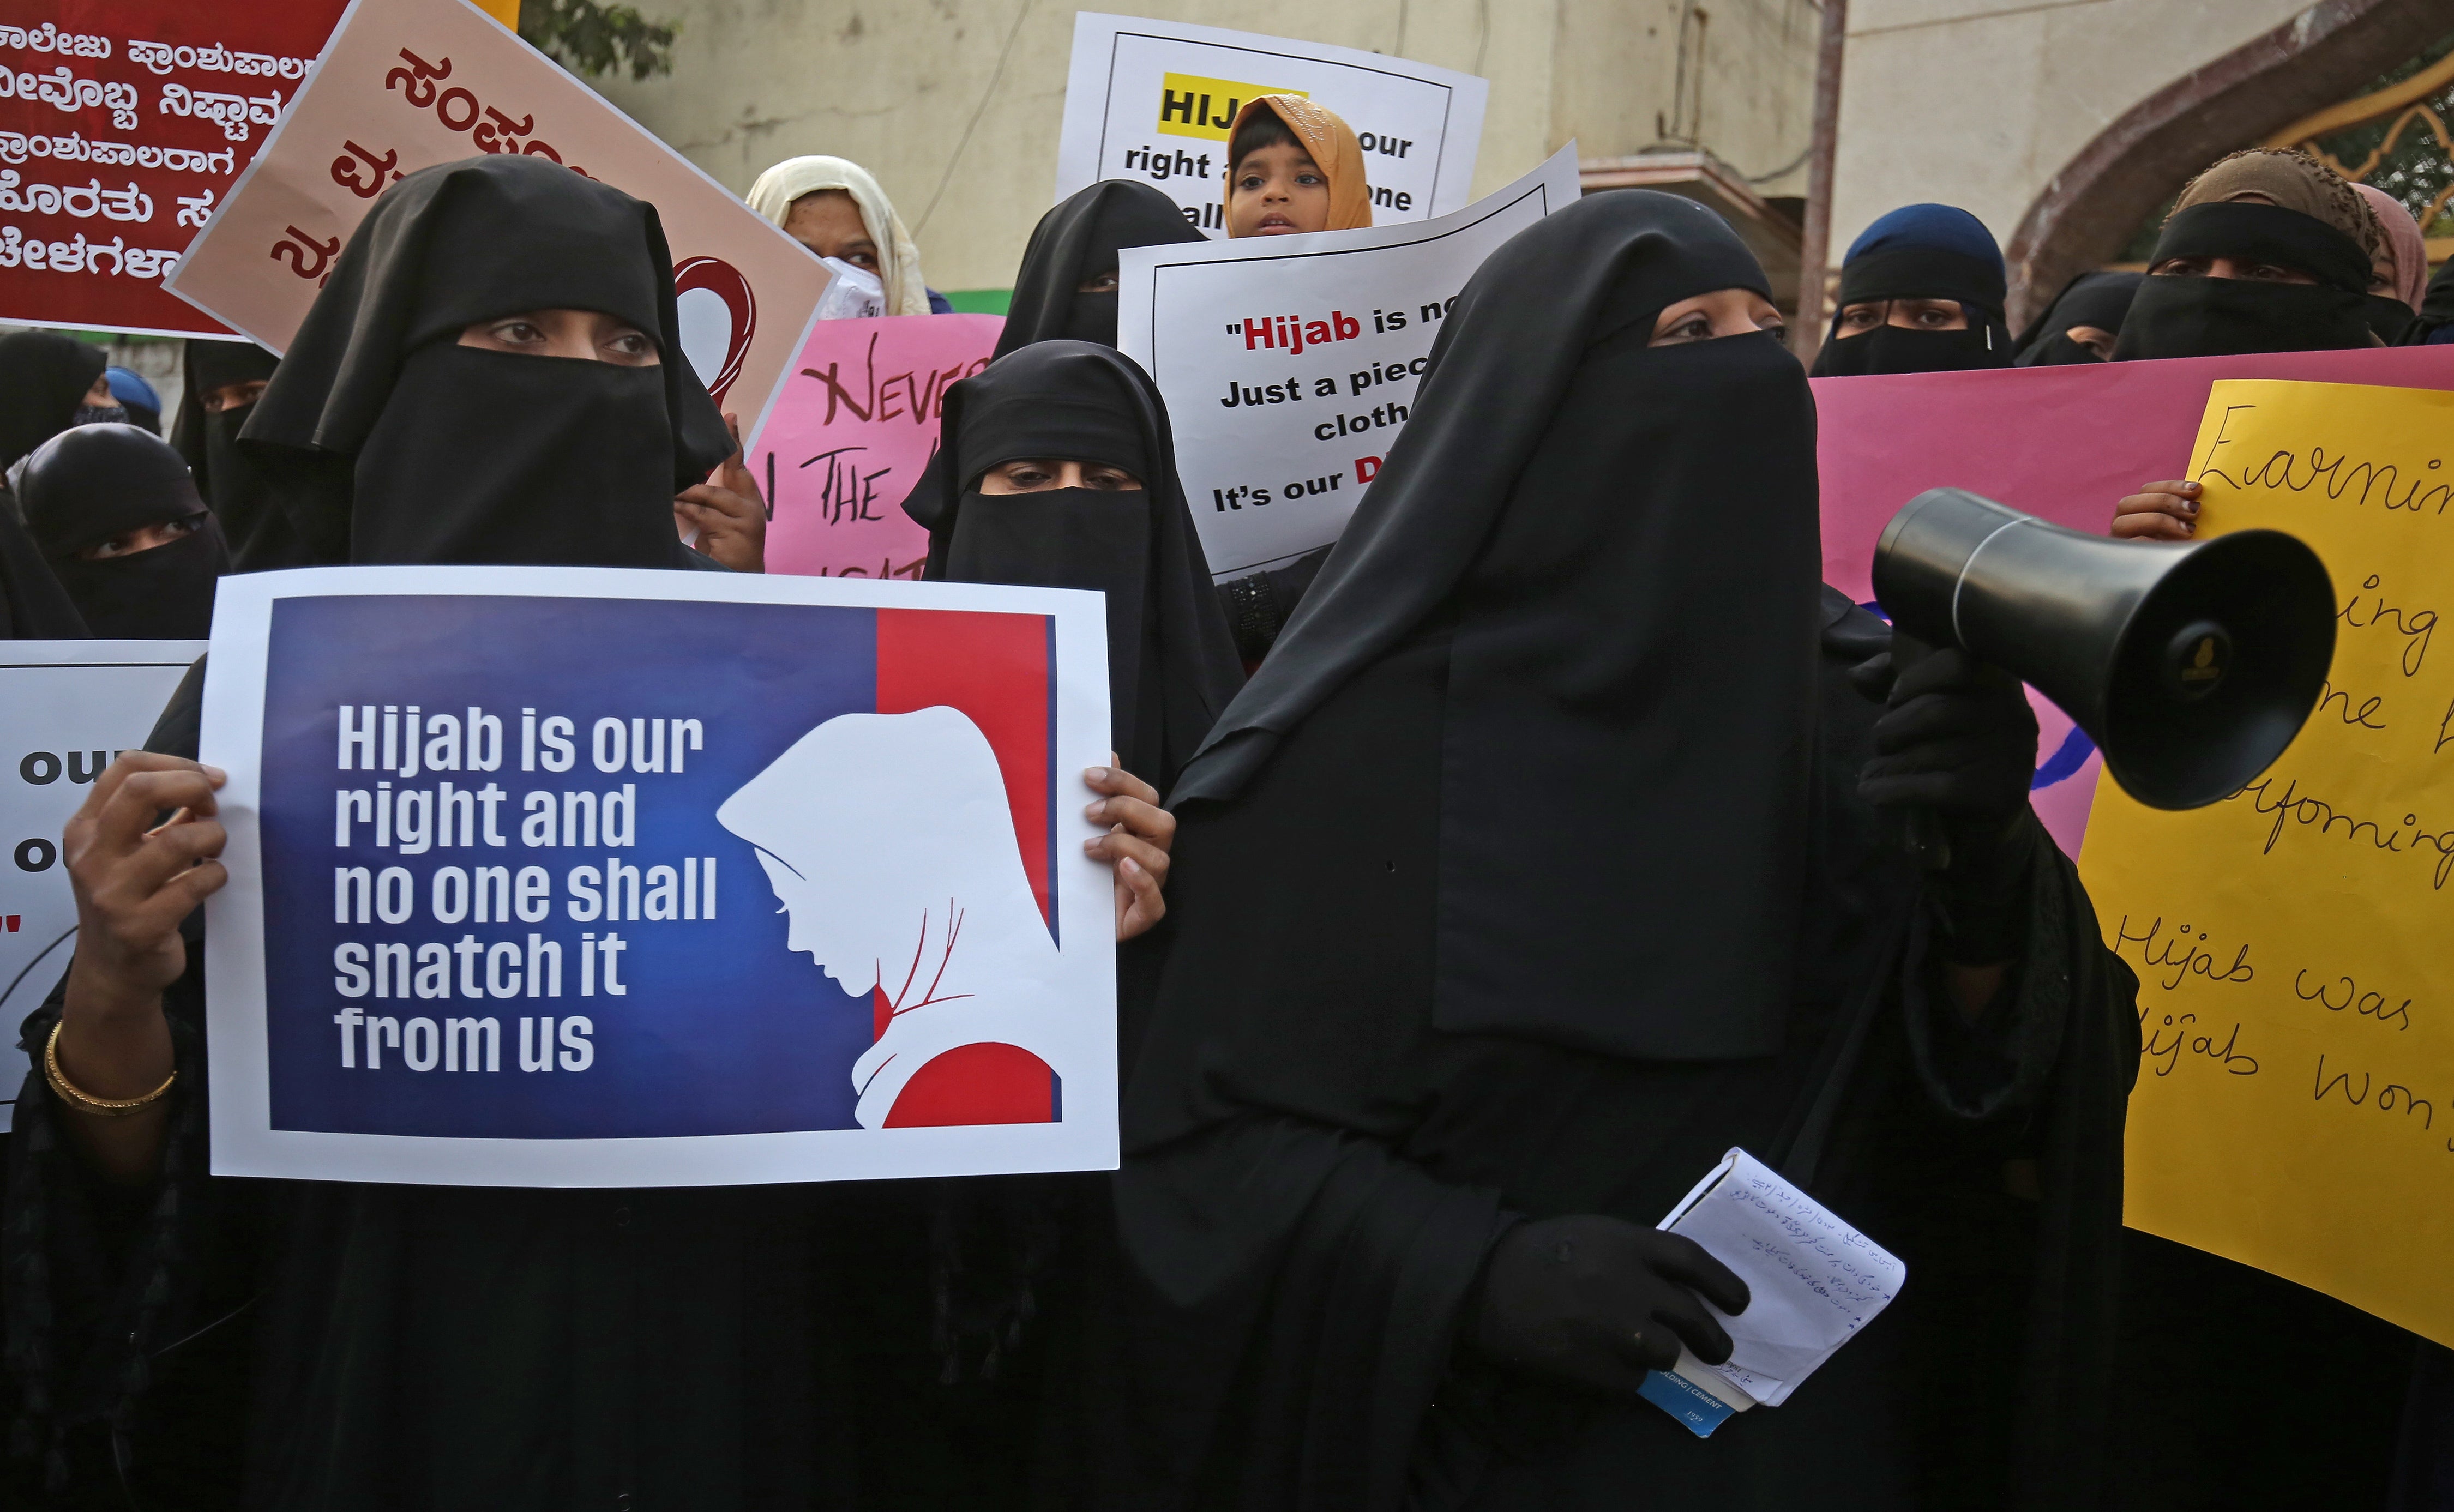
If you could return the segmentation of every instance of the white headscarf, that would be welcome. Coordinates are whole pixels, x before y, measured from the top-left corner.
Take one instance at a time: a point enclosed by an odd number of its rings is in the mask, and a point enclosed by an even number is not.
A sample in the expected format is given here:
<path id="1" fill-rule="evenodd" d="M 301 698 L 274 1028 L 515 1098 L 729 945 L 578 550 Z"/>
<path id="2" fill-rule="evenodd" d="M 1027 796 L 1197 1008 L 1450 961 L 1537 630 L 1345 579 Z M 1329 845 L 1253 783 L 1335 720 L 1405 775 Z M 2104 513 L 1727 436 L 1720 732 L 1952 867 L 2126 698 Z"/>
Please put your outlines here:
<path id="1" fill-rule="evenodd" d="M 873 176 L 858 165 L 835 156 L 815 155 L 791 158 L 772 166 L 759 175 L 746 196 L 749 207 L 779 227 L 785 224 L 794 203 L 806 194 L 828 190 L 847 191 L 857 207 L 866 232 L 876 246 L 888 314 L 922 316 L 931 312 L 915 241 Z"/>

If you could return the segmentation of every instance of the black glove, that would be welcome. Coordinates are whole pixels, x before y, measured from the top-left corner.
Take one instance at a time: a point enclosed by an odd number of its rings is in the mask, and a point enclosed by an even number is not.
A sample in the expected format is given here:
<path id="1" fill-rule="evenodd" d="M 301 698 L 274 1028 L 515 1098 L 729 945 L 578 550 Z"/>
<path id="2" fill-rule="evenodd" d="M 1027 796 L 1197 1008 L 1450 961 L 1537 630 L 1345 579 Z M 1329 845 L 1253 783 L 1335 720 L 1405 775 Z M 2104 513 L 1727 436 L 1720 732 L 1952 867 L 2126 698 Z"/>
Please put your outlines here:
<path id="1" fill-rule="evenodd" d="M 1472 1325 L 1473 1343 L 1489 1360 L 1537 1375 L 1610 1391 L 1634 1392 L 1649 1370 L 1668 1370 L 1679 1359 L 1680 1342 L 1708 1364 L 1726 1361 L 1733 1346 L 1723 1329 L 1697 1300 L 1700 1293 L 1727 1314 L 1742 1313 L 1750 1299 L 1743 1281 L 1690 1240 L 1608 1217 L 1586 1215 L 1523 1221 L 1500 1237 L 1487 1264 Z"/>
<path id="2" fill-rule="evenodd" d="M 1948 959 L 1988 965 L 2016 956 L 2023 933 L 2034 848 L 2042 837 L 2027 798 L 2035 771 L 2038 727 L 2022 687 L 2011 675 L 1959 649 L 1938 650 L 1896 677 L 1888 652 L 1851 671 L 1859 691 L 1888 705 L 1872 731 L 1876 754 L 1861 774 L 1860 796 L 1875 807 L 1922 805 L 1941 817 L 1949 841 L 1950 865 L 1937 880 L 1944 915 L 1942 949 Z"/>
<path id="3" fill-rule="evenodd" d="M 2038 726 L 2021 683 L 2009 674 L 1959 649 L 1939 650 L 1896 677 L 1888 652 L 1851 672 L 1858 688 L 1888 705 L 1872 731 L 1876 756 L 1861 772 L 1860 796 L 1876 807 L 1920 804 L 1951 820 L 1991 820 L 1998 829 L 2026 808 L 2035 770 Z"/>

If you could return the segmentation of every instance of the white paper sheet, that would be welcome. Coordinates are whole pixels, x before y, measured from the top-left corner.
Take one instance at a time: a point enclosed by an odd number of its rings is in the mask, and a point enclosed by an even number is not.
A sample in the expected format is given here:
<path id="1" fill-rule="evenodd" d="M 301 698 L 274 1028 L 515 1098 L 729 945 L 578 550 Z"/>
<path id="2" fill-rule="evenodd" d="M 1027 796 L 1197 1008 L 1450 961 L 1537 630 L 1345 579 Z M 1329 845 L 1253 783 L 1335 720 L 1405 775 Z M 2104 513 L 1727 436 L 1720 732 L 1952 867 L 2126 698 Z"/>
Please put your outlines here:
<path id="1" fill-rule="evenodd" d="M 1658 1226 L 1694 1240 L 1741 1278 L 1751 1290 L 1747 1311 L 1735 1317 L 1711 1308 L 1735 1346 L 1728 1363 L 1709 1369 L 1763 1405 L 1779 1405 L 1819 1366 L 1895 1299 L 1906 1275 L 1906 1265 L 1741 1149 L 1734 1149 Z"/>
<path id="2" fill-rule="evenodd" d="M 0 773 L 0 842 L 10 851 L 10 863 L 0 870 L 0 1021 L 11 1027 L 0 1043 L 0 1105 L 14 1100 L 28 1068 L 15 1045 L 14 1026 L 51 991 L 71 956 L 77 914 L 60 847 L 65 824 L 91 791 L 92 781 L 120 751 L 140 748 L 188 667 L 206 650 L 203 641 L 98 639 L 72 641 L 11 641 L 0 660 L 0 745 L 10 765 Z"/>

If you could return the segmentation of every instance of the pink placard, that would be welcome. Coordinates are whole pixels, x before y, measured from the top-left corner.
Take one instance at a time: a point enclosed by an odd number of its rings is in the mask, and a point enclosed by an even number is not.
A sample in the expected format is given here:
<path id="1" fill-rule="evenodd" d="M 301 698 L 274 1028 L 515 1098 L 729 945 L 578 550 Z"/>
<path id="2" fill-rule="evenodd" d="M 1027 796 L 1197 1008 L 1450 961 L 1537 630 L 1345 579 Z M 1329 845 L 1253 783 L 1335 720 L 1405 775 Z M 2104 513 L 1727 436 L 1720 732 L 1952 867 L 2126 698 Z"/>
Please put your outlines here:
<path id="1" fill-rule="evenodd" d="M 352 0 L 310 78 L 263 149 L 178 263 L 164 287 L 276 353 L 286 350 L 349 237 L 385 189 L 415 170 L 488 153 L 542 157 L 655 205 L 675 264 L 682 353 L 725 409 L 755 428 L 802 340 L 831 276 L 807 251 L 559 66 L 464 0 Z"/>
<path id="2" fill-rule="evenodd" d="M 2454 390 L 2454 346 L 2162 360 L 1960 373 L 1816 379 L 1824 579 L 1861 603 L 1871 600 L 1870 570 L 1876 541 L 1900 506 L 1930 487 L 1960 487 L 2084 533 L 2107 531 L 2116 502 L 2148 481 L 2184 477 L 2212 381 L 2254 378 Z M 2034 807 L 2066 855 L 2078 856 L 2102 759 L 2066 715 L 2031 691 L 2042 727 Z"/>
<path id="3" fill-rule="evenodd" d="M 946 388 L 986 367 L 1003 325 L 1002 317 L 981 313 L 819 321 L 812 328 L 767 423 L 752 444 L 750 464 L 770 503 L 767 571 L 819 575 L 919 578 L 927 550 L 927 535 L 900 508 L 936 444 Z"/>

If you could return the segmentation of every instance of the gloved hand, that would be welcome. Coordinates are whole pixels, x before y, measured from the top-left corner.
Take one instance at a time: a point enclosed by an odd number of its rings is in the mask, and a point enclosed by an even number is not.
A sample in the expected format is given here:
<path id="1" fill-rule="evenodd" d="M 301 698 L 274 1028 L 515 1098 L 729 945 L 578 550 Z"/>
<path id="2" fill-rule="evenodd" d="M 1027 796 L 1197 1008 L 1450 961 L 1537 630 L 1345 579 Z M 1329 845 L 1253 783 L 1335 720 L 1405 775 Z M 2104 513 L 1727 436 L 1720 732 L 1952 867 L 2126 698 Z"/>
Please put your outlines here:
<path id="1" fill-rule="evenodd" d="M 1484 1356 L 1501 1364 L 1555 1380 L 1616 1392 L 1634 1392 L 1648 1371 L 1672 1367 L 1681 1343 L 1708 1364 L 1726 1361 L 1733 1347 L 1724 1330 L 1697 1300 L 1700 1293 L 1727 1314 L 1740 1314 L 1749 1302 L 1747 1288 L 1738 1277 L 1690 1240 L 1605 1216 L 1581 1215 L 1523 1221 L 1500 1237 L 1487 1264 L 1472 1324 L 1472 1341 Z"/>
<path id="2" fill-rule="evenodd" d="M 1876 756 L 1861 772 L 1860 796 L 1873 806 L 1922 805 L 1949 819 L 2009 820 L 2026 808 L 2035 769 L 2038 725 L 2020 682 L 2009 674 L 1959 649 L 1936 651 L 1897 676 L 1889 652 L 1853 670 L 1850 676 L 1861 692 L 1887 703 L 1872 733 Z"/>
<path id="3" fill-rule="evenodd" d="M 1949 842 L 1950 863 L 1936 880 L 1943 916 L 1941 950 L 1948 959 L 1968 964 L 1994 964 L 2017 955 L 2027 912 L 2027 886 L 2035 847 L 2043 838 L 2027 799 L 2035 769 L 2039 727 L 2022 687 L 2011 675 L 1959 649 L 1938 650 L 1896 677 L 1889 652 L 1861 664 L 1849 675 L 1861 693 L 1888 705 L 1872 731 L 1876 755 L 1861 772 L 1860 795 L 1878 808 L 1919 804 L 1940 815 Z"/>

